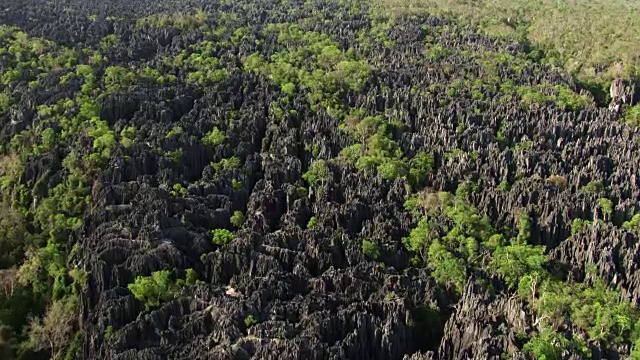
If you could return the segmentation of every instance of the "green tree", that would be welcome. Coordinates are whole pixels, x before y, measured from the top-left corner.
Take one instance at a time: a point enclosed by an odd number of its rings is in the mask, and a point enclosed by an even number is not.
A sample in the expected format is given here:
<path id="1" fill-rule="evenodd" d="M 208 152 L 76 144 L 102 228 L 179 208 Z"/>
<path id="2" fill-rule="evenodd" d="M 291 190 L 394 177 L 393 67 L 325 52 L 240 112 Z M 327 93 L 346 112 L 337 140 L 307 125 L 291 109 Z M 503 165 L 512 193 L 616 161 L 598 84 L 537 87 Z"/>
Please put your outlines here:
<path id="1" fill-rule="evenodd" d="M 232 241 L 234 237 L 233 233 L 231 231 L 224 229 L 216 229 L 211 231 L 212 240 L 214 244 L 221 246 L 225 245 Z"/>
<path id="2" fill-rule="evenodd" d="M 210 146 L 214 146 L 222 144 L 225 140 L 225 133 L 216 127 L 214 126 L 212 130 L 207 133 L 202 139 L 202 143 L 205 145 Z"/>
<path id="3" fill-rule="evenodd" d="M 362 250 L 363 254 L 375 260 L 378 260 L 381 254 L 380 248 L 379 248 L 377 244 L 371 241 L 367 240 L 363 240 L 362 243 Z"/>
<path id="4" fill-rule="evenodd" d="M 451 286 L 459 293 L 461 293 L 467 279 L 467 271 L 463 260 L 455 256 L 438 240 L 434 240 L 432 244 L 429 246 L 428 255 L 429 267 L 433 270 L 432 275 L 440 283 Z"/>
<path id="5" fill-rule="evenodd" d="M 152 272 L 151 276 L 138 276 L 133 283 L 128 285 L 128 288 L 132 293 L 136 299 L 144 302 L 146 308 L 149 309 L 159 306 L 163 302 L 172 299 L 176 291 L 174 283 L 171 279 L 171 272 L 167 270 Z"/>
<path id="6" fill-rule="evenodd" d="M 244 214 L 240 211 L 235 211 L 231 217 L 230 220 L 231 224 L 235 226 L 236 228 L 240 228 L 244 222 Z"/>
<path id="7" fill-rule="evenodd" d="M 328 178 L 329 174 L 329 169 L 327 165 L 325 160 L 320 159 L 312 161 L 307 172 L 302 175 L 302 178 L 310 185 L 314 185 Z"/>
<path id="8" fill-rule="evenodd" d="M 518 244 L 502 247 L 498 247 L 493 254 L 493 257 L 490 263 L 490 268 L 502 276 L 509 287 L 516 288 L 521 278 L 525 275 L 536 272 L 541 273 L 545 272 L 544 266 L 548 260 L 544 253 L 544 247 Z"/>

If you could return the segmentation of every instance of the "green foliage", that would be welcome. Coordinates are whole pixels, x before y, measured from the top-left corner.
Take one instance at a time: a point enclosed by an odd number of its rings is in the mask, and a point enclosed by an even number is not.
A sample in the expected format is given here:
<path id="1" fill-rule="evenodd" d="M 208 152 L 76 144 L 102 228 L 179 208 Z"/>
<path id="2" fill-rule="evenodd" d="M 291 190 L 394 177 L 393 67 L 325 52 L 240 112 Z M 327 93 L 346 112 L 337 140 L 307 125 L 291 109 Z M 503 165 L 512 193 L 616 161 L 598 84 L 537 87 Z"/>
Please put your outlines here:
<path id="1" fill-rule="evenodd" d="M 185 281 L 186 285 L 196 285 L 198 281 L 198 275 L 196 271 L 191 268 L 187 268 L 185 274 Z"/>
<path id="2" fill-rule="evenodd" d="M 234 211 L 234 212 L 230 219 L 231 224 L 235 226 L 236 228 L 240 228 L 244 222 L 244 214 L 240 211 Z"/>
<path id="3" fill-rule="evenodd" d="M 234 191 L 238 191 L 242 190 L 243 186 L 242 182 L 235 179 L 232 179 L 232 188 Z"/>
<path id="4" fill-rule="evenodd" d="M 602 182 L 599 180 L 595 180 L 591 181 L 580 189 L 581 192 L 595 194 L 600 192 L 604 190 L 604 186 Z"/>
<path id="5" fill-rule="evenodd" d="M 430 228 L 427 218 L 425 217 L 420 220 L 416 228 L 412 229 L 409 236 L 402 239 L 402 243 L 408 251 L 413 252 L 419 254 L 422 258 L 426 258 L 428 248 L 431 243 Z"/>
<path id="6" fill-rule="evenodd" d="M 431 155 L 424 152 L 420 152 L 411 159 L 409 163 L 409 178 L 413 186 L 417 187 L 422 186 L 426 179 L 426 175 L 433 170 L 435 165 L 432 153 Z"/>
<path id="7" fill-rule="evenodd" d="M 254 326 L 258 322 L 256 318 L 252 315 L 248 315 L 244 320 L 244 323 L 247 328 Z"/>
<path id="8" fill-rule="evenodd" d="M 559 341 L 555 332 L 548 330 L 546 330 L 530 339 L 523 347 L 524 352 L 531 355 L 537 360 L 562 360 L 562 348 L 556 345 Z"/>
<path id="9" fill-rule="evenodd" d="M 606 218 L 610 217 L 613 211 L 613 202 L 610 200 L 606 198 L 601 198 L 599 199 L 598 200 L 598 204 L 601 209 L 603 214 Z"/>
<path id="10" fill-rule="evenodd" d="M 514 150 L 518 151 L 522 151 L 530 149 L 533 145 L 534 144 L 533 141 L 522 141 L 514 146 Z"/>
<path id="11" fill-rule="evenodd" d="M 302 177 L 308 184 L 312 186 L 317 184 L 327 179 L 329 175 L 329 169 L 326 161 L 322 159 L 318 159 L 311 162 L 308 171 L 303 174 Z"/>
<path id="12" fill-rule="evenodd" d="M 184 131 L 183 130 L 181 126 L 177 125 L 176 125 L 167 133 L 165 137 L 168 138 L 177 137 L 183 134 Z"/>
<path id="13" fill-rule="evenodd" d="M 212 241 L 215 244 L 219 246 L 223 246 L 229 243 L 233 240 L 234 236 L 234 234 L 230 231 L 226 229 L 215 229 L 211 231 Z"/>
<path id="14" fill-rule="evenodd" d="M 383 116 L 367 116 L 361 119 L 361 114 L 356 113 L 350 115 L 342 127 L 347 129 L 353 136 L 362 140 L 363 144 L 355 144 L 342 150 L 339 157 L 348 163 L 353 164 L 360 171 L 375 171 L 382 177 L 388 180 L 406 176 L 410 172 L 409 164 L 402 156 L 402 152 L 397 143 L 393 140 L 394 134 L 399 133 L 401 126 L 398 122 L 390 119 L 386 121 Z M 428 154 L 420 154 L 413 163 L 416 180 L 422 180 L 432 165 Z"/>
<path id="15" fill-rule="evenodd" d="M 315 32 L 301 30 L 297 24 L 269 24 L 265 32 L 277 34 L 279 44 L 287 44 L 286 50 L 275 53 L 267 60 L 258 52 L 243 58 L 243 66 L 245 70 L 261 74 L 280 87 L 285 94 L 292 95 L 298 89 L 307 92 L 307 99 L 313 110 L 317 110 L 321 107 L 334 117 L 341 117 L 344 111 L 344 105 L 339 101 L 340 95 L 350 91 L 360 91 L 368 81 L 372 70 L 370 65 L 366 62 L 357 58 L 354 51 L 342 52 L 340 46 L 326 35 Z"/>
<path id="16" fill-rule="evenodd" d="M 128 148 L 132 146 L 135 139 L 136 128 L 133 126 L 128 126 L 123 129 L 120 133 L 120 143 L 123 147 Z"/>
<path id="17" fill-rule="evenodd" d="M 13 102 L 13 98 L 8 94 L 4 92 L 0 93 L 0 114 L 2 114 L 6 112 L 9 108 Z"/>
<path id="18" fill-rule="evenodd" d="M 527 244 L 531 236 L 531 220 L 529 216 L 525 213 L 520 215 L 518 226 L 518 234 L 514 242 L 522 245 Z"/>
<path id="19" fill-rule="evenodd" d="M 133 283 L 129 284 L 128 288 L 137 300 L 144 302 L 146 308 L 149 309 L 157 307 L 162 303 L 171 299 L 175 296 L 177 291 L 174 280 L 171 279 L 171 272 L 167 270 L 152 272 L 151 276 L 138 276 Z"/>
<path id="20" fill-rule="evenodd" d="M 585 227 L 592 224 L 592 221 L 585 220 L 583 219 L 577 218 L 572 221 L 571 226 L 571 234 L 572 236 L 576 234 L 582 230 Z"/>
<path id="21" fill-rule="evenodd" d="M 509 191 L 511 187 L 508 181 L 504 180 L 496 187 L 496 188 L 501 191 Z"/>
<path id="22" fill-rule="evenodd" d="M 160 29 L 173 28 L 183 31 L 188 31 L 197 29 L 206 26 L 208 18 L 207 13 L 201 10 L 197 10 L 192 13 L 187 13 L 181 12 L 165 14 L 155 14 L 142 18 L 136 20 L 136 25 L 143 28 L 147 27 Z"/>
<path id="23" fill-rule="evenodd" d="M 107 91 L 127 91 L 129 87 L 135 83 L 136 79 L 136 74 L 120 66 L 111 66 L 106 68 L 105 72 L 104 81 Z"/>
<path id="24" fill-rule="evenodd" d="M 539 85 L 535 86 L 522 86 L 517 89 L 517 93 L 522 99 L 523 104 L 528 106 L 537 105 L 545 105 L 554 104 L 560 108 L 564 109 L 577 111 L 585 108 L 591 104 L 591 101 L 585 95 L 580 95 L 563 85 L 557 85 L 553 87 L 545 85 Z"/>
<path id="25" fill-rule="evenodd" d="M 223 159 L 216 163 L 212 163 L 211 165 L 214 172 L 219 175 L 223 175 L 237 169 L 241 168 L 241 163 L 240 159 L 234 156 L 235 157 L 227 158 Z"/>
<path id="26" fill-rule="evenodd" d="M 307 229 L 311 229 L 317 226 L 317 218 L 314 216 L 312 216 L 309 220 L 307 224 Z"/>
<path id="27" fill-rule="evenodd" d="M 434 240 L 428 249 L 429 267 L 433 270 L 432 275 L 438 282 L 451 286 L 459 293 L 461 293 L 466 282 L 467 278 L 467 273 L 465 264 L 463 260 L 457 257 L 452 253 L 438 240 Z"/>
<path id="28" fill-rule="evenodd" d="M 623 112 L 623 121 L 624 121 L 633 126 L 640 126 L 640 105 L 636 105 L 624 109 Z M 0 109 L 1 111 L 2 107 L 0 104 Z"/>
<path id="29" fill-rule="evenodd" d="M 104 338 L 107 342 L 108 341 L 112 338 L 114 334 L 114 330 L 112 326 L 110 324 L 105 330 L 104 334 Z"/>
<path id="30" fill-rule="evenodd" d="M 205 135 L 202 139 L 202 143 L 205 145 L 210 146 L 214 146 L 222 144 L 225 140 L 225 133 L 214 126 L 212 130 Z"/>
<path id="31" fill-rule="evenodd" d="M 630 221 L 626 221 L 623 223 L 623 227 L 628 230 L 639 229 L 640 227 L 640 214 L 635 214 Z"/>
<path id="32" fill-rule="evenodd" d="M 542 0 L 537 2 L 530 2 L 523 0 L 508 1 L 476 2 L 441 0 L 378 0 L 374 2 L 383 8 L 385 13 L 399 15 L 406 13 L 422 13 L 449 18 L 454 18 L 458 21 L 477 25 L 481 32 L 496 36 L 515 38 L 521 42 L 531 44 L 534 49 L 527 55 L 530 60 L 553 66 L 562 66 L 567 72 L 578 75 L 582 80 L 607 81 L 617 76 L 614 63 L 621 60 L 624 64 L 623 77 L 633 76 L 640 62 L 636 54 L 640 52 L 640 48 L 633 42 L 640 30 L 637 21 L 638 12 L 634 3 L 625 0 L 621 1 L 589 0 L 565 1 Z"/>
<path id="33" fill-rule="evenodd" d="M 183 150 L 181 148 L 171 151 L 167 151 L 164 156 L 169 160 L 175 163 L 182 161 L 183 157 Z"/>
<path id="34" fill-rule="evenodd" d="M 170 193 L 172 196 L 177 197 L 179 196 L 184 197 L 188 195 L 188 189 L 183 186 L 179 183 L 175 183 L 177 184 L 174 184 Z"/>
<path id="35" fill-rule="evenodd" d="M 533 273 L 541 273 L 545 272 L 544 267 L 548 260 L 544 252 L 544 246 L 535 246 L 520 244 L 516 244 L 503 247 L 498 247 L 494 252 L 490 264 L 490 268 L 502 276 L 509 287 L 516 288 L 521 278 L 525 275 Z"/>
<path id="36" fill-rule="evenodd" d="M 96 117 L 92 117 L 90 121 L 94 126 L 89 131 L 89 135 L 93 140 L 93 164 L 96 166 L 104 166 L 109 159 L 116 143 L 116 137 L 114 132 L 109 127 L 107 122 Z"/>
<path id="37" fill-rule="evenodd" d="M 381 253 L 379 246 L 375 243 L 371 241 L 367 240 L 363 240 L 362 243 L 362 251 L 364 255 L 376 260 L 380 259 Z"/>

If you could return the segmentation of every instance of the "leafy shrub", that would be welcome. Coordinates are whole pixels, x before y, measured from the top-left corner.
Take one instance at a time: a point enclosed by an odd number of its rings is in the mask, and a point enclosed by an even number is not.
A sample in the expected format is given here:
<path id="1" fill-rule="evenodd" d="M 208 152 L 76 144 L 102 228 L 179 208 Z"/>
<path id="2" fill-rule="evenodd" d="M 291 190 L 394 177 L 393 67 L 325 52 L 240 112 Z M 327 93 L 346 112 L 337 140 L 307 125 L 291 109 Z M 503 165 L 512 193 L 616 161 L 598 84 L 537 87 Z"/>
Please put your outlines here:
<path id="1" fill-rule="evenodd" d="M 257 320 L 253 315 L 249 315 L 244 319 L 244 323 L 247 328 L 251 327 L 256 324 L 257 324 L 258 321 Z"/>
<path id="2" fill-rule="evenodd" d="M 377 244 L 368 240 L 363 240 L 362 243 L 362 251 L 364 255 L 369 257 L 375 260 L 378 260 L 381 255 L 381 252 Z"/>
<path id="3" fill-rule="evenodd" d="M 603 214 L 606 218 L 610 216 L 612 214 L 613 210 L 613 202 L 610 200 L 606 198 L 601 198 L 598 200 L 598 204 L 601 209 Z"/>
<path id="4" fill-rule="evenodd" d="M 170 192 L 171 195 L 177 197 L 177 196 L 181 196 L 183 197 L 188 195 L 188 191 L 187 188 L 186 188 L 179 183 L 175 183 L 177 184 L 174 184 L 171 191 Z"/>
<path id="5" fill-rule="evenodd" d="M 212 241 L 215 245 L 222 246 L 227 244 L 233 240 L 234 236 L 232 232 L 226 229 L 215 229 L 211 231 Z"/>
<path id="6" fill-rule="evenodd" d="M 309 229 L 314 228 L 317 224 L 317 218 L 314 216 L 312 216 L 308 222 L 307 224 L 307 228 Z"/>
<path id="7" fill-rule="evenodd" d="M 176 125 L 166 134 L 166 138 L 170 138 L 178 136 L 180 136 L 184 131 L 182 127 L 178 125 Z"/>
<path id="8" fill-rule="evenodd" d="M 130 147 L 133 143 L 135 136 L 136 128 L 133 126 L 129 126 L 125 128 L 120 132 L 121 141 L 120 139 L 120 141 L 121 145 L 126 148 Z"/>
<path id="9" fill-rule="evenodd" d="M 302 178 L 310 185 L 314 185 L 328 178 L 329 174 L 329 169 L 327 165 L 325 160 L 320 159 L 312 161 L 307 172 L 302 175 Z"/>
<path id="10" fill-rule="evenodd" d="M 430 246 L 428 251 L 429 267 L 433 270 L 432 275 L 438 282 L 452 287 L 459 293 L 461 293 L 466 282 L 467 278 L 467 271 L 463 260 L 455 256 L 438 240 L 434 240 Z"/>
<path id="11" fill-rule="evenodd" d="M 402 243 L 408 251 L 416 253 L 420 255 L 423 259 L 426 258 L 428 248 L 431 242 L 429 222 L 425 216 L 419 222 L 416 228 L 415 228 L 410 232 L 409 236 L 402 239 Z"/>
<path id="12" fill-rule="evenodd" d="M 516 288 L 520 280 L 524 275 L 536 272 L 541 273 L 545 271 L 543 267 L 548 260 L 544 253 L 544 246 L 535 246 L 518 244 L 504 247 L 498 247 L 493 254 L 493 257 L 490 263 L 490 268 L 502 276 L 509 287 Z"/>
<path id="13" fill-rule="evenodd" d="M 185 275 L 185 283 L 188 285 L 194 285 L 197 283 L 198 279 L 198 275 L 196 271 L 191 268 L 190 268 L 186 270 Z"/>
<path id="14" fill-rule="evenodd" d="M 549 330 L 547 330 L 531 338 L 523 347 L 524 352 L 531 355 L 536 359 L 545 360 L 562 360 L 562 349 L 556 345 L 560 342 L 555 333 Z"/>
<path id="15" fill-rule="evenodd" d="M 602 182 L 599 180 L 594 180 L 583 186 L 580 190 L 583 192 L 588 193 L 592 193 L 594 194 L 600 192 L 604 190 L 604 186 Z"/>
<path id="16" fill-rule="evenodd" d="M 231 224 L 238 228 L 241 227 L 244 222 L 244 214 L 240 211 L 235 211 L 231 217 L 230 220 Z"/>
<path id="17" fill-rule="evenodd" d="M 635 214 L 630 221 L 626 221 L 623 223 L 623 227 L 628 230 L 636 229 L 640 228 L 640 214 Z"/>
<path id="18" fill-rule="evenodd" d="M 624 121 L 633 126 L 640 126 L 640 105 L 635 105 L 624 110 L 624 118 L 623 116 Z"/>
<path id="19" fill-rule="evenodd" d="M 214 126 L 212 130 L 207 133 L 202 139 L 202 143 L 205 145 L 210 146 L 214 146 L 222 144 L 225 140 L 225 133 Z"/>
<path id="20" fill-rule="evenodd" d="M 146 308 L 149 309 L 159 306 L 163 302 L 172 299 L 176 292 L 173 280 L 170 279 L 171 275 L 171 272 L 167 270 L 152 272 L 151 276 L 138 276 L 133 283 L 128 285 L 128 288 L 132 293 L 136 299 L 144 302 Z"/>
<path id="21" fill-rule="evenodd" d="M 242 190 L 243 185 L 242 182 L 235 179 L 232 179 L 232 188 L 233 190 L 238 191 Z"/>
<path id="22" fill-rule="evenodd" d="M 109 340 L 113 337 L 114 333 L 114 330 L 112 326 L 110 325 L 105 329 L 104 334 L 104 339 L 108 341 Z"/>
<path id="23" fill-rule="evenodd" d="M 592 222 L 584 219 L 577 218 L 572 221 L 571 226 L 571 235 L 574 235 L 581 231 L 585 226 L 592 224 Z"/>
<path id="24" fill-rule="evenodd" d="M 233 156 L 233 157 L 223 159 L 216 163 L 212 163 L 211 166 L 215 173 L 219 175 L 222 175 L 238 169 L 241 167 L 241 160 L 237 157 Z"/>
<path id="25" fill-rule="evenodd" d="M 398 159 L 386 159 L 382 163 L 377 166 L 377 173 L 385 179 L 389 180 L 393 180 L 397 178 L 405 176 L 407 174 L 408 170 L 407 164 L 402 160 Z"/>
<path id="26" fill-rule="evenodd" d="M 510 185 L 508 181 L 504 180 L 497 186 L 497 188 L 498 190 L 503 191 L 509 191 L 510 189 Z"/>
<path id="27" fill-rule="evenodd" d="M 164 156 L 171 161 L 175 163 L 182 161 L 184 155 L 183 151 L 180 147 L 179 149 L 172 151 L 167 151 Z"/>

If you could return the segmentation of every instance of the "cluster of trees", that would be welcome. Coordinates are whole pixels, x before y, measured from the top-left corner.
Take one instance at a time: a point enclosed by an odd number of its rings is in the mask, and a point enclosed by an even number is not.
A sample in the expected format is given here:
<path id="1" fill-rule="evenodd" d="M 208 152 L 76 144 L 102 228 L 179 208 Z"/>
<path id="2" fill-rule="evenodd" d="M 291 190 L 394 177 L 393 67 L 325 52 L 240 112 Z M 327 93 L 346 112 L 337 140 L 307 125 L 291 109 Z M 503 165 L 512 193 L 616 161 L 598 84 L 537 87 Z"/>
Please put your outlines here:
<path id="1" fill-rule="evenodd" d="M 370 79 L 372 68 L 365 59 L 360 59 L 353 49 L 344 50 L 326 34 L 310 31 L 304 31 L 295 24 L 281 23 L 283 24 L 269 24 L 265 29 L 264 37 L 277 36 L 277 42 L 285 49 L 270 55 L 267 60 L 264 55 L 257 52 L 248 56 L 243 59 L 243 66 L 245 70 L 264 75 L 280 87 L 283 93 L 288 96 L 292 96 L 296 91 L 303 90 L 313 110 L 317 110 L 320 106 L 336 119 L 342 119 L 346 113 L 342 99 L 346 93 L 360 91 Z"/>
<path id="2" fill-rule="evenodd" d="M 455 195 L 444 192 L 422 192 L 411 196 L 405 204 L 408 210 L 421 217 L 417 225 L 403 241 L 405 248 L 415 255 L 413 264 L 429 266 L 435 279 L 459 293 L 466 283 L 469 273 L 488 270 L 502 279 L 507 288 L 519 295 L 528 305 L 536 329 L 522 348 L 538 359 L 560 359 L 565 349 L 588 356 L 592 353 L 588 346 L 588 341 L 597 342 L 610 347 L 623 346 L 635 346 L 640 339 L 640 313 L 630 302 L 623 299 L 619 291 L 611 289 L 599 279 L 592 284 L 567 284 L 550 272 L 549 260 L 545 253 L 545 247 L 528 244 L 531 234 L 531 222 L 526 212 L 519 217 L 517 234 L 509 238 L 495 230 L 487 217 L 482 215 L 465 200 L 473 187 L 468 181 L 460 184 Z M 575 225 L 571 228 L 581 227 L 584 221 L 580 221 L 580 225 Z M 601 201 L 606 208 L 608 201 Z M 571 331 L 560 331 L 568 327 Z"/>
<path id="3" fill-rule="evenodd" d="M 189 286 L 196 285 L 198 281 L 198 274 L 192 269 L 187 269 L 184 274 L 185 278 L 176 278 L 176 274 L 172 271 L 168 270 L 163 270 L 152 272 L 150 276 L 140 276 L 136 277 L 134 282 L 127 286 L 136 299 L 142 301 L 147 309 L 151 309 L 159 306 L 163 303 L 176 297 L 184 287 Z"/>

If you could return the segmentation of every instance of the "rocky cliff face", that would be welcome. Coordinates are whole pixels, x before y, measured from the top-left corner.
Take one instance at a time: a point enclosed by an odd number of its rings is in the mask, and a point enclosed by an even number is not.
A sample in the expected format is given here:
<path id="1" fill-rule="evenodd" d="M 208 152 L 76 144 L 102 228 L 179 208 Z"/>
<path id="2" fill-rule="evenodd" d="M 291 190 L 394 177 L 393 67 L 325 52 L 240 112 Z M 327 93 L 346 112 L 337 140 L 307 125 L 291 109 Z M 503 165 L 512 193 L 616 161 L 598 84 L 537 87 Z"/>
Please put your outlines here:
<path id="1" fill-rule="evenodd" d="M 447 21 L 431 17 L 404 17 L 385 27 L 364 6 L 325 1 L 279 3 L 265 0 L 212 3 L 195 1 L 184 3 L 141 1 L 77 4 L 55 1 L 48 12 L 34 10 L 36 3 L 18 2 L 25 12 L 8 3 L 0 21 L 23 28 L 29 35 L 87 48 L 100 48 L 106 59 L 97 74 L 114 65 L 139 73 L 146 67 L 177 79 L 149 84 L 138 80 L 117 88 L 105 74 L 98 99 L 99 116 L 116 135 L 135 126 L 132 146 L 116 145 L 92 180 L 89 203 L 71 240 L 78 245 L 71 264 L 88 272 L 88 284 L 80 299 L 84 359 L 474 359 L 525 358 L 522 335 L 538 331 L 529 305 L 494 274 L 471 273 L 461 293 L 436 281 L 427 266 L 416 266 L 402 242 L 420 219 L 403 206 L 410 194 L 424 188 L 453 192 L 463 180 L 472 180 L 478 187 L 466 199 L 505 233 L 513 233 L 522 210 L 532 219 L 530 244 L 546 246 L 550 259 L 561 265 L 554 273 L 571 284 L 601 278 L 635 304 L 638 300 L 638 231 L 621 225 L 639 211 L 640 185 L 637 156 L 640 145 L 638 131 L 617 121 L 616 114 L 598 107 L 564 74 L 530 61 L 519 44 L 481 36 Z M 361 88 L 339 83 L 353 74 L 336 66 L 339 79 L 323 88 L 325 101 L 336 100 L 338 105 L 313 104 L 313 85 L 292 81 L 299 91 L 287 96 L 277 82 L 278 72 L 249 71 L 246 58 L 257 52 L 271 66 L 309 40 L 296 40 L 293 27 L 279 33 L 266 29 L 278 23 L 297 24 L 305 34 L 324 34 L 354 61 L 365 61 L 370 69 Z M 341 150 L 364 141 L 347 130 L 348 116 L 331 113 L 334 108 L 382 116 L 387 123 L 401 124 L 393 135 L 401 159 L 410 159 L 422 151 L 433 155 L 433 168 L 416 187 L 408 176 L 389 177 L 342 160 Z M 40 123 L 36 105 L 74 97 L 84 82 L 78 79 L 59 85 L 60 74 L 52 72 L 43 79 L 44 90 L 30 91 L 16 84 L 20 100 L 2 118 L 2 142 Z M 183 288 L 170 300 L 148 310 L 127 288 L 136 278 L 167 269 L 182 277 L 186 269 L 193 269 L 201 282 Z M 29 158 L 25 165 L 24 182 L 42 182 L 42 198 L 63 176 L 63 150 Z M 202 8 L 207 20 L 158 20 L 160 24 L 145 25 L 139 19 L 180 9 L 185 15 Z M 314 185 L 302 178 L 315 158 L 328 160 L 327 175 Z M 322 50 L 303 52 L 299 69 L 324 70 Z M 594 358 L 626 356 L 631 348 L 608 348 L 603 344 L 590 344 Z M 233 240 L 224 246 L 212 243 L 211 230 L 233 229 Z M 224 131 L 224 142 L 208 145 L 202 140 L 214 126 Z M 225 69 L 226 77 L 192 82 L 211 69 Z M 572 234 L 573 219 L 596 220 L 594 224 Z M 216 59 L 199 68 L 188 56 L 196 53 Z M 378 256 L 363 253 L 363 239 L 377 245 Z M 600 198 L 610 199 L 613 210 L 603 210 Z M 237 210 L 244 216 L 242 224 L 231 224 Z M 103 45 L 108 34 L 118 37 L 113 46 Z M 95 147 L 96 140 L 84 136 L 84 148 Z M 220 163 L 232 158 L 239 160 L 236 167 Z M 583 191 L 589 183 L 603 186 L 593 191 Z M 567 351 L 562 358 L 579 356 Z M 101 20 L 86 20 L 93 13 Z"/>

